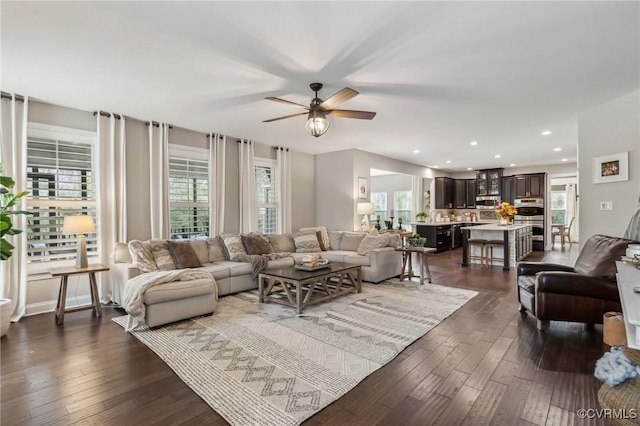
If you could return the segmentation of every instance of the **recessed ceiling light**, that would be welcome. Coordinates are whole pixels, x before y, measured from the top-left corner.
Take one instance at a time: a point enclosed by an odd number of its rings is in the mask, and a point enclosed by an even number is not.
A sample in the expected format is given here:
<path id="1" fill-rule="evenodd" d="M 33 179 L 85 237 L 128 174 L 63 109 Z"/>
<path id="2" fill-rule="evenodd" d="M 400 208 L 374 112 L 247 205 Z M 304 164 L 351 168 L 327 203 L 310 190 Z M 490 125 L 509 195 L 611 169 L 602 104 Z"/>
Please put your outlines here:
<path id="1" fill-rule="evenodd" d="M 569 160 L 566 158 L 561 159 L 562 162 L 566 162 Z"/>
<path id="2" fill-rule="evenodd" d="M 470 167 L 468 167 L 467 170 L 474 170 Z"/>
<path id="3" fill-rule="evenodd" d="M 511 163 L 510 166 L 512 167 L 517 165 L 515 163 Z"/>
<path id="4" fill-rule="evenodd" d="M 476 141 L 472 141 L 471 140 L 470 145 L 474 146 L 478 145 L 478 142 Z"/>
<path id="5" fill-rule="evenodd" d="M 433 166 L 433 168 L 438 168 L 440 166 L 435 165 L 437 166 Z"/>
<path id="6" fill-rule="evenodd" d="M 556 152 L 562 151 L 562 148 L 558 147 L 557 147 L 552 150 Z"/>
<path id="7" fill-rule="evenodd" d="M 552 132 L 548 130 L 543 131 L 541 134 L 543 136 L 547 136 L 551 134 Z"/>
<path id="8" fill-rule="evenodd" d="M 500 154 L 496 154 L 495 156 L 494 154 L 494 158 L 501 158 L 501 155 Z"/>
<path id="9" fill-rule="evenodd" d="M 449 164 L 451 163 L 451 160 L 446 160 L 446 163 Z"/>
<path id="10" fill-rule="evenodd" d="M 412 151 L 414 152 L 412 153 L 420 153 L 420 150 L 416 149 Z"/>

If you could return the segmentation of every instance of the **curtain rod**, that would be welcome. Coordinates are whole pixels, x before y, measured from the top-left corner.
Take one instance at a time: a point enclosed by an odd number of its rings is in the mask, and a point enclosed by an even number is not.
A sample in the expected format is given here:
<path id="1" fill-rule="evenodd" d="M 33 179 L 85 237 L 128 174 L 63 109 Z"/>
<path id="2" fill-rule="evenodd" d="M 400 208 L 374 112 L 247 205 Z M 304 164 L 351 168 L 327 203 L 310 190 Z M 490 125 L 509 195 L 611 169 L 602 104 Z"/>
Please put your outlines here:
<path id="1" fill-rule="evenodd" d="M 252 142 L 253 141 L 241 140 L 239 139 L 235 142 L 240 143 L 251 144 Z"/>
<path id="2" fill-rule="evenodd" d="M 218 139 L 222 140 L 225 137 L 222 135 L 218 135 Z M 208 134 L 204 136 L 208 139 L 211 136 L 213 136 L 213 134 Z"/>
<path id="3" fill-rule="evenodd" d="M 160 123 L 152 121 L 147 121 L 149 122 L 145 122 L 145 126 L 149 126 L 150 124 L 154 126 L 159 128 L 160 124 Z M 172 125 L 168 125 L 169 130 L 170 129 L 173 129 L 173 127 Z"/>
<path id="4" fill-rule="evenodd" d="M 281 147 L 273 147 L 274 150 L 282 150 L 287 151 L 291 150 L 289 148 Z"/>
<path id="5" fill-rule="evenodd" d="M 98 113 L 102 116 L 109 117 L 112 115 L 112 113 L 110 113 L 102 111 L 94 111 L 93 114 L 95 117 Z M 121 119 L 122 117 L 121 115 L 113 113 L 113 115 L 116 119 Z"/>
<path id="6" fill-rule="evenodd" d="M 20 102 L 24 102 L 24 96 L 19 95 L 12 95 L 8 93 L 4 92 L 0 92 L 0 98 L 13 99 L 14 97 L 15 96 L 15 100 Z"/>

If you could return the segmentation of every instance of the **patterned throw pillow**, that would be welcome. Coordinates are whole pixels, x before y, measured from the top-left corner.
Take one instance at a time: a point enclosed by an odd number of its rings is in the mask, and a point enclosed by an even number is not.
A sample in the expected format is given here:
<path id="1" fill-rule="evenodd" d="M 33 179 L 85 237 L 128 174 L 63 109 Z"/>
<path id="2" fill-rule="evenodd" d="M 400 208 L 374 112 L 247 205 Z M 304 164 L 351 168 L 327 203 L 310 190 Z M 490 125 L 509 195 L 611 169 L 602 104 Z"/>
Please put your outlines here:
<path id="1" fill-rule="evenodd" d="M 388 242 L 387 246 L 396 248 L 401 246 L 401 243 L 402 239 L 400 235 L 396 233 L 392 233 L 388 234 L 385 235 L 388 235 Z"/>
<path id="2" fill-rule="evenodd" d="M 198 257 L 189 241 L 178 242 L 169 240 L 168 243 L 169 250 L 177 268 L 177 269 L 196 268 L 202 266 Z"/>
<path id="3" fill-rule="evenodd" d="M 328 235 L 330 240 L 330 249 L 333 250 L 340 250 L 340 248 L 342 237 L 343 231 L 328 231 Z"/>
<path id="4" fill-rule="evenodd" d="M 150 245 L 148 241 L 143 242 L 138 240 L 133 240 L 128 243 L 129 250 L 135 266 L 139 268 L 141 272 L 150 272 L 157 271 L 158 269 L 154 259 Z"/>
<path id="5" fill-rule="evenodd" d="M 209 256 L 208 261 L 212 263 L 228 260 L 227 254 L 226 253 L 226 249 L 222 240 L 220 236 L 216 236 L 215 238 L 209 238 L 207 241 Z"/>
<path id="6" fill-rule="evenodd" d="M 169 250 L 169 246 L 167 240 L 161 239 L 154 239 L 149 241 L 154 260 L 156 264 L 158 270 L 172 270 L 177 269 L 173 258 Z"/>
<path id="7" fill-rule="evenodd" d="M 295 252 L 296 250 L 292 234 L 290 233 L 283 234 L 269 235 L 269 241 L 275 252 Z"/>
<path id="8" fill-rule="evenodd" d="M 322 236 L 323 245 L 328 248 L 330 245 L 329 235 L 325 226 L 318 226 L 316 227 L 312 227 L 300 228 L 299 232 L 313 232 L 320 231 Z"/>
<path id="9" fill-rule="evenodd" d="M 316 235 L 315 231 L 310 231 L 306 232 L 299 232 L 294 234 L 293 237 L 296 250 L 297 253 L 306 253 L 321 252 L 321 250 L 318 239 Z"/>
<path id="10" fill-rule="evenodd" d="M 268 254 L 275 253 L 270 243 L 268 238 L 261 234 L 258 233 L 242 234 L 241 239 L 244 247 L 247 254 L 252 255 L 257 255 Z"/>
<path id="11" fill-rule="evenodd" d="M 318 240 L 321 251 L 325 251 L 329 250 L 329 247 L 325 246 L 322 236 L 322 235 L 321 231 L 316 231 L 316 237 Z"/>
<path id="12" fill-rule="evenodd" d="M 229 260 L 234 261 L 238 261 L 241 255 L 247 254 L 243 245 L 242 242 L 241 236 L 236 234 L 221 234 L 221 237 L 226 249 L 229 256 Z"/>
<path id="13" fill-rule="evenodd" d="M 363 238 L 357 250 L 357 253 L 364 256 L 374 249 L 386 247 L 389 239 L 388 235 L 379 235 L 377 231 L 369 233 Z"/>

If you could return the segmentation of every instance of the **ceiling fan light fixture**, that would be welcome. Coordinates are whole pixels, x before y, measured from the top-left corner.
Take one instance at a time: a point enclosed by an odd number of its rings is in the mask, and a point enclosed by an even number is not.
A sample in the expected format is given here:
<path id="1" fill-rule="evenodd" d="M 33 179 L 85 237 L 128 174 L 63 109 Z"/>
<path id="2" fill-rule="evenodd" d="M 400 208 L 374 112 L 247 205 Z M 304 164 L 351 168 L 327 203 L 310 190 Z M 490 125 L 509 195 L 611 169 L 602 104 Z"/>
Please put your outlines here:
<path id="1" fill-rule="evenodd" d="M 311 110 L 308 115 L 308 119 L 305 124 L 305 128 L 308 133 L 314 137 L 318 137 L 326 133 L 330 126 L 330 121 L 326 118 L 326 114 L 322 111 L 318 110 Z"/>

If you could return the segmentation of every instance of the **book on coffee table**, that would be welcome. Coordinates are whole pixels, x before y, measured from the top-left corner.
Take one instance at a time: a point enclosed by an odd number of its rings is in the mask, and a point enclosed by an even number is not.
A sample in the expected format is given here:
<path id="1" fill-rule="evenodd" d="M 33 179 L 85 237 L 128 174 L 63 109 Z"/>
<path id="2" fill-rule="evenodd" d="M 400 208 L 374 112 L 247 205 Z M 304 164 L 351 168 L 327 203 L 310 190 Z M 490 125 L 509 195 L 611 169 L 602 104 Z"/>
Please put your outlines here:
<path id="1" fill-rule="evenodd" d="M 298 264 L 294 265 L 294 269 L 298 270 L 307 271 L 314 271 L 325 268 L 331 267 L 330 263 L 323 264 L 319 264 L 315 266 L 312 266 L 308 264 Z"/>

